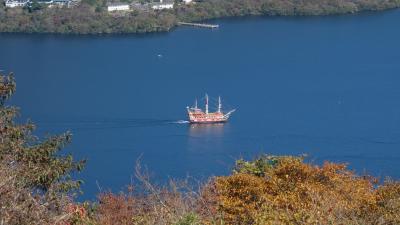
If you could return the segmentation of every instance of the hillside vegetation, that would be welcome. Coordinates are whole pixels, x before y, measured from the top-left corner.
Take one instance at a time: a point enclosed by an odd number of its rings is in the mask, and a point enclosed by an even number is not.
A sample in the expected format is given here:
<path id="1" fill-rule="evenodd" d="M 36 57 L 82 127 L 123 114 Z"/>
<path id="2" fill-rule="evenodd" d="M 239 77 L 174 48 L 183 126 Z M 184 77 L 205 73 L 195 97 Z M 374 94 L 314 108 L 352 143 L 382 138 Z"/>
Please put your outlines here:
<path id="1" fill-rule="evenodd" d="M 188 224 L 231 225 L 242 224 L 273 225 L 288 224 L 321 225 L 344 224 L 348 225 L 355 224 L 371 225 L 376 224 L 400 224 L 400 183 L 388 180 L 382 184 L 377 184 L 374 178 L 367 176 L 359 176 L 347 169 L 345 165 L 326 162 L 323 166 L 312 165 L 304 162 L 302 157 L 282 156 L 262 156 L 252 161 L 238 160 L 231 175 L 225 176 L 213 177 L 197 191 L 189 190 L 186 184 L 172 183 L 167 187 L 155 188 L 144 181 L 146 193 L 122 193 L 118 194 L 104 193 L 99 196 L 99 203 L 95 219 L 99 224 Z"/>
<path id="2" fill-rule="evenodd" d="M 376 225 L 381 224 L 400 224 L 400 182 L 387 179 L 383 182 L 367 175 L 358 175 L 348 169 L 346 165 L 327 162 L 320 166 L 305 162 L 303 157 L 263 155 L 251 161 L 238 160 L 230 175 L 213 177 L 194 188 L 186 181 L 170 181 L 168 185 L 162 186 L 154 185 L 138 163 L 136 167 L 136 180 L 126 191 L 115 194 L 110 192 L 99 193 L 97 201 L 81 203 L 74 200 L 74 196 L 78 193 L 81 181 L 71 179 L 72 174 L 82 170 L 85 161 L 74 161 L 72 157 L 60 153 L 63 147 L 71 141 L 70 133 L 50 137 L 42 141 L 33 135 L 34 127 L 33 123 L 19 124 L 14 122 L 18 112 L 17 108 L 5 105 L 5 101 L 15 92 L 15 82 L 12 74 L 6 76 L 0 75 L 0 224 L 15 225 L 35 224 L 46 225 L 70 225 L 74 224 L 91 225 L 168 225 L 218 225 L 313 224 L 317 225 L 348 224 Z"/>
<path id="3" fill-rule="evenodd" d="M 52 33 L 68 33 L 87 34 L 110 33 L 141 33 L 148 32 L 167 31 L 176 26 L 178 21 L 191 22 L 226 17 L 253 15 L 286 16 L 325 15 L 355 13 L 365 11 L 385 10 L 386 9 L 396 8 L 400 6 L 400 0 L 204 0 L 191 5 L 176 4 L 175 10 L 149 11 L 134 10 L 131 12 L 112 14 L 106 12 L 106 0 L 83 0 L 78 6 L 71 8 L 6 9 L 3 4 L 0 4 L 0 32 Z"/>
<path id="4" fill-rule="evenodd" d="M 70 218 L 71 216 L 67 209 L 72 204 L 73 196 L 79 188 L 81 182 L 71 179 L 71 174 L 82 169 L 84 161 L 75 162 L 71 156 L 61 156 L 57 153 L 70 141 L 71 135 L 68 133 L 57 136 L 53 136 L 41 141 L 36 137 L 31 134 L 35 128 L 33 124 L 29 122 L 25 124 L 16 124 L 14 121 L 18 113 L 18 108 L 5 105 L 5 101 L 13 94 L 16 88 L 16 84 L 12 75 L 4 76 L 0 74 L 0 224 L 10 225 L 13 224 L 57 224 Z"/>

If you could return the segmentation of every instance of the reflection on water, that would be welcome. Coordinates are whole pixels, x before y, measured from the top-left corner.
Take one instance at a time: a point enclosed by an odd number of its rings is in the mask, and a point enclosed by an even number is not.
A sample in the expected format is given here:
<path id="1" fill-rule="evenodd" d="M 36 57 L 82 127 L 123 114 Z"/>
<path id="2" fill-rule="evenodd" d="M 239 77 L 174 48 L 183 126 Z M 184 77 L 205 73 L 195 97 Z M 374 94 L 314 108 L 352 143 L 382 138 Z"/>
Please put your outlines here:
<path id="1" fill-rule="evenodd" d="M 209 123 L 205 124 L 190 124 L 189 127 L 189 136 L 192 137 L 222 137 L 225 129 L 229 129 L 229 124 L 223 123 Z"/>
<path id="2" fill-rule="evenodd" d="M 222 148 L 224 140 L 224 134 L 229 131 L 230 127 L 229 123 L 216 123 L 214 124 L 190 124 L 188 127 L 188 151 L 192 152 L 205 153 L 213 149 Z"/>

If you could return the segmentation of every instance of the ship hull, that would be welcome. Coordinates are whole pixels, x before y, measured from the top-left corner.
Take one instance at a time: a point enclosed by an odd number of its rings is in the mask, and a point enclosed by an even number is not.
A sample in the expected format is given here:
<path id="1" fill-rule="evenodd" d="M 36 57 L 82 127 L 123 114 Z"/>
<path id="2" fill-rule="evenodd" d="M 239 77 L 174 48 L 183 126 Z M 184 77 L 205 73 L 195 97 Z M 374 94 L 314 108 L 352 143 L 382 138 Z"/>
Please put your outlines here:
<path id="1" fill-rule="evenodd" d="M 192 124 L 213 124 L 222 123 L 226 123 L 227 121 L 228 120 L 224 120 L 208 121 L 209 120 L 199 121 L 190 120 L 188 121 Z"/>
<path id="2" fill-rule="evenodd" d="M 223 113 L 219 112 L 211 113 L 207 114 L 202 112 L 198 112 L 194 113 L 193 112 L 189 112 L 188 115 L 190 124 L 191 123 L 219 123 L 226 122 L 227 120 Z"/>

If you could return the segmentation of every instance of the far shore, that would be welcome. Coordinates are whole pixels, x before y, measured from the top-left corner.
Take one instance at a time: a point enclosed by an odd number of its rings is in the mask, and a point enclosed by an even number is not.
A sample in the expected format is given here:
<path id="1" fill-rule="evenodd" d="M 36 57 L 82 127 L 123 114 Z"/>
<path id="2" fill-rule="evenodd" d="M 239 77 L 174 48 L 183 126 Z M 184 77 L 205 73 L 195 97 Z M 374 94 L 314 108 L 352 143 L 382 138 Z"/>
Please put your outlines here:
<path id="1" fill-rule="evenodd" d="M 400 8 L 400 0 L 393 0 L 385 3 L 379 0 L 352 0 L 345 3 L 332 2 L 328 0 L 322 0 L 316 3 L 310 0 L 300 2 L 293 0 L 284 1 L 272 0 L 206 0 L 191 4 L 175 3 L 173 8 L 160 10 L 145 10 L 135 9 L 124 12 L 108 12 L 103 0 L 82 0 L 78 5 L 71 7 L 55 7 L 47 8 L 40 5 L 34 7 L 12 8 L 7 8 L 1 3 L 0 8 L 0 33 L 17 33 L 32 34 L 36 33 L 51 34 L 93 34 L 97 35 L 110 34 L 145 34 L 159 32 L 169 32 L 178 27 L 180 22 L 191 23 L 204 23 L 215 19 L 244 17 L 251 16 L 266 16 L 270 17 L 281 16 L 290 17 L 342 15 L 355 14 L 363 12 L 372 12 Z"/>

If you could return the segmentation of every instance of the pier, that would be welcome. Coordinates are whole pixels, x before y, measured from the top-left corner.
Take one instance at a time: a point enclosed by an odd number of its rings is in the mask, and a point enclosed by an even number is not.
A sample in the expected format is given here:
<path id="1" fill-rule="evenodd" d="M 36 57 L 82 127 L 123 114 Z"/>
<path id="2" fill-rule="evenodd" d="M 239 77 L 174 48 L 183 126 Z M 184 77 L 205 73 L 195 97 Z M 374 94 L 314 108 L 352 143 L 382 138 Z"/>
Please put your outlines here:
<path id="1" fill-rule="evenodd" d="M 212 24 L 198 23 L 194 23 L 182 22 L 178 22 L 178 25 L 195 26 L 194 27 L 208 28 L 212 29 L 219 28 L 219 25 L 217 24 Z"/>

